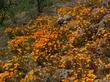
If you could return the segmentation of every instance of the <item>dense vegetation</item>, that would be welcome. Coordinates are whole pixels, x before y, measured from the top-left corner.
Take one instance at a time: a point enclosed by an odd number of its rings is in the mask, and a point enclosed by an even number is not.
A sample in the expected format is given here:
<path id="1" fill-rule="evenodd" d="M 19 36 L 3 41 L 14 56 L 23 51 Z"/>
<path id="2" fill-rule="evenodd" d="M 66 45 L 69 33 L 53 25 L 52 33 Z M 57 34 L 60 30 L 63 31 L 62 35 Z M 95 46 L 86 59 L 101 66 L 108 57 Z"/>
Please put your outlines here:
<path id="1" fill-rule="evenodd" d="M 30 19 L 35 18 L 35 17 L 44 13 L 45 15 L 49 14 L 50 16 L 53 11 L 54 13 L 53 9 L 54 10 L 53 6 L 52 8 L 53 4 L 61 3 L 61 1 L 57 0 L 56 1 L 50 0 L 0 0 L 0 26 L 5 26 L 10 24 L 14 26 L 16 26 L 18 24 L 23 24 L 30 20 Z"/>
<path id="2" fill-rule="evenodd" d="M 105 82 L 109 82 L 110 80 L 110 4 L 109 6 L 110 1 L 108 0 L 105 2 L 102 0 L 88 0 L 88 2 L 83 2 L 83 0 L 79 0 L 74 4 L 64 5 L 63 7 L 57 8 L 57 15 L 55 16 L 38 16 L 27 23 L 25 24 L 13 26 L 7 26 L 3 33 L 6 37 L 8 37 L 7 47 L 4 49 L 0 51 L 0 60 L 1 58 L 0 67 L 0 82 L 101 82 L 101 81 Z M 75 2 L 75 0 L 72 1 Z"/>

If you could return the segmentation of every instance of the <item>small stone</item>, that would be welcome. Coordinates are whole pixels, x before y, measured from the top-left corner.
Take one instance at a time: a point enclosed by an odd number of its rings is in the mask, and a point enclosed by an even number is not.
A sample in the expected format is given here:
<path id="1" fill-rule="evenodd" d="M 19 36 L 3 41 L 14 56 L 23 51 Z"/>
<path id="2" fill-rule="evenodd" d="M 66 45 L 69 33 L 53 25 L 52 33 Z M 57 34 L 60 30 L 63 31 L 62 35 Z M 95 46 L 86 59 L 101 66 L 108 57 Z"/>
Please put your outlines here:
<path id="1" fill-rule="evenodd" d="M 56 22 L 55 25 L 60 25 L 65 24 L 73 18 L 73 16 L 69 15 L 64 15 L 63 17 L 59 17 Z"/>
<path id="2" fill-rule="evenodd" d="M 64 15 L 63 19 L 66 21 L 70 21 L 73 17 L 74 16 L 68 15 Z"/>
<path id="3" fill-rule="evenodd" d="M 59 25 L 63 24 L 65 20 L 61 17 L 57 19 L 56 24 L 60 24 Z"/>

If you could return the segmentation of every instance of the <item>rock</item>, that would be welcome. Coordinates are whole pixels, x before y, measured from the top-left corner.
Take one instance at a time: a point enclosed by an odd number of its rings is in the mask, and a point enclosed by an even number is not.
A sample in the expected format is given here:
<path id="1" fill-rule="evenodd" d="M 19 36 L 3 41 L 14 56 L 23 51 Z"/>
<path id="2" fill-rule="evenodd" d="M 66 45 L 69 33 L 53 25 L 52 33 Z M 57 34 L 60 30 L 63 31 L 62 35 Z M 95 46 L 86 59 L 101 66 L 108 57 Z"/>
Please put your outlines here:
<path id="1" fill-rule="evenodd" d="M 63 24 L 65 20 L 64 21 L 63 17 L 59 17 L 56 22 L 55 24 L 58 25 L 62 25 Z"/>
<path id="2" fill-rule="evenodd" d="M 55 77 L 58 78 L 63 79 L 67 79 L 67 78 L 71 72 L 71 70 L 61 69 L 57 69 L 52 77 L 55 79 Z"/>
<path id="3" fill-rule="evenodd" d="M 37 67 L 36 67 L 28 72 L 25 77 L 21 82 L 49 82 L 50 80 L 50 82 L 54 79 L 52 77 L 53 71 L 56 69 L 52 67 L 43 67 L 39 66 Z M 55 81 L 54 80 L 54 82 L 55 82 Z M 56 82 L 57 82 L 57 81 L 56 80 Z"/>
<path id="4" fill-rule="evenodd" d="M 68 15 L 64 15 L 63 18 L 65 21 L 70 21 L 73 17 L 74 16 Z"/>
<path id="5" fill-rule="evenodd" d="M 65 24 L 73 18 L 73 16 L 69 15 L 64 15 L 63 17 L 59 17 L 56 22 L 55 25 L 60 25 Z"/>
<path id="6" fill-rule="evenodd" d="M 21 25 L 22 24 L 26 24 L 29 19 L 28 17 L 24 17 L 20 19 L 18 19 L 14 22 L 16 22 L 16 24 Z"/>

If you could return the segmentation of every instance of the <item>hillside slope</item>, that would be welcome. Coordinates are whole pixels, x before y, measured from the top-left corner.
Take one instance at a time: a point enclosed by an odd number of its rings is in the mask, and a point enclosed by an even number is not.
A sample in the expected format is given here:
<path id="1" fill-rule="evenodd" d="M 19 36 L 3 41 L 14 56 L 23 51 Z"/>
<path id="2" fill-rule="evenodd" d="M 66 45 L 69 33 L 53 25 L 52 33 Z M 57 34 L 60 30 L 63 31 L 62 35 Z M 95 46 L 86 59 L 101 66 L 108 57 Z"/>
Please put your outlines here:
<path id="1" fill-rule="evenodd" d="M 14 27 L 10 26 L 7 27 L 4 32 L 9 38 L 8 45 L 5 51 L 0 53 L 0 57 L 12 55 L 4 62 L 0 62 L 0 77 L 1 75 L 0 81 L 3 82 L 3 81 L 8 82 L 60 82 L 58 81 L 65 82 L 98 82 L 102 81 L 109 82 L 110 80 L 110 13 L 110 9 L 109 5 L 101 4 L 100 6 L 100 0 L 97 1 L 86 3 L 79 2 L 74 5 L 66 5 L 57 9 L 57 11 L 56 9 L 57 15 L 53 16 L 37 16 L 34 20 L 30 20 L 29 22 L 24 25 L 19 25 Z"/>

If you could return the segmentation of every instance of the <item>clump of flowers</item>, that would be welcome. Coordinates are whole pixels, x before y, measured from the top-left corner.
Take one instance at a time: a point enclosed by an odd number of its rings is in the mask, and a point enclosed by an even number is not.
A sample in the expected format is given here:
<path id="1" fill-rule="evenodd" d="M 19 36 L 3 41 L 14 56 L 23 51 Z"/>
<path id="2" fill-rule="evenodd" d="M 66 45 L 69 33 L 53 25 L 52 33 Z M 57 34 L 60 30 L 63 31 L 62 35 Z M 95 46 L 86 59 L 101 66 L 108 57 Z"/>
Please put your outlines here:
<path id="1" fill-rule="evenodd" d="M 92 2 L 86 6 L 85 2 L 84 4 L 78 2 L 75 6 L 68 6 L 57 9 L 58 16 L 51 16 L 53 17 L 45 16 L 40 16 L 35 18 L 35 20 L 31 21 L 27 24 L 20 27 L 15 27 L 14 29 L 10 28 L 12 27 L 6 28 L 5 33 L 12 34 L 12 38 L 8 41 L 8 48 L 11 54 L 14 54 L 14 58 L 12 57 L 11 59 L 14 63 L 17 57 L 17 60 L 15 64 L 11 65 L 13 68 L 11 69 L 6 68 L 9 72 L 10 70 L 15 71 L 16 71 L 16 73 L 12 73 L 10 77 L 11 77 L 17 73 L 21 74 L 13 78 L 17 78 L 16 79 L 20 78 L 21 82 L 23 78 L 27 78 L 29 76 L 26 76 L 27 71 L 32 70 L 35 68 L 39 67 L 41 69 L 45 67 L 48 69 L 48 67 L 53 67 L 57 69 L 71 71 L 72 72 L 64 74 L 65 78 L 55 76 L 54 78 L 56 78 L 60 80 L 58 81 L 65 82 L 70 82 L 68 81 L 77 82 L 92 82 L 96 80 L 98 78 L 103 80 L 106 79 L 108 80 L 110 76 L 108 72 L 106 75 L 105 71 L 110 72 L 108 71 L 110 68 L 105 66 L 104 71 L 100 67 L 109 63 L 110 63 L 110 59 L 109 61 L 110 55 L 110 30 L 109 21 L 110 17 L 108 14 L 110 10 L 108 7 L 102 5 L 101 7 L 97 5 L 97 6 L 93 7 L 93 5 L 101 3 L 100 2 L 100 0 L 97 1 L 93 0 L 94 1 L 90 0 Z M 62 17 L 66 15 L 70 15 L 72 16 L 71 20 L 55 25 L 57 20 L 60 15 Z M 26 69 L 27 68 L 31 66 L 29 63 L 30 61 L 32 65 L 32 63 L 31 60 L 34 61 L 35 66 L 31 65 L 34 67 L 34 68 Z M 52 72 L 45 70 L 47 71 L 42 72 L 41 73 L 42 76 L 44 72 L 47 74 L 46 78 L 48 75 L 48 71 L 52 77 L 53 71 Z M 32 71 L 33 76 L 37 79 L 37 73 L 34 74 L 34 71 Z M 18 69 L 18 68 L 23 70 L 22 74 Z M 103 79 L 99 74 L 103 73 Z M 38 77 L 39 81 L 44 77 Z M 22 62 L 28 63 L 29 65 L 25 64 Z M 30 75 L 29 73 L 30 77 L 32 77 L 31 73 Z M 47 80 L 51 80 L 49 78 L 49 76 Z M 56 72 L 55 69 L 54 72 Z M 28 59 L 31 58 L 30 60 Z M 7 67 L 9 66 L 4 66 Z M 24 69 L 21 68 L 26 68 Z"/>

